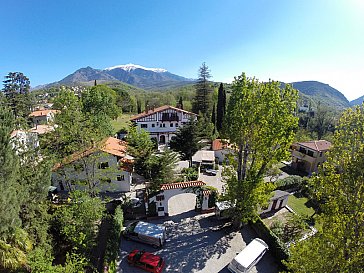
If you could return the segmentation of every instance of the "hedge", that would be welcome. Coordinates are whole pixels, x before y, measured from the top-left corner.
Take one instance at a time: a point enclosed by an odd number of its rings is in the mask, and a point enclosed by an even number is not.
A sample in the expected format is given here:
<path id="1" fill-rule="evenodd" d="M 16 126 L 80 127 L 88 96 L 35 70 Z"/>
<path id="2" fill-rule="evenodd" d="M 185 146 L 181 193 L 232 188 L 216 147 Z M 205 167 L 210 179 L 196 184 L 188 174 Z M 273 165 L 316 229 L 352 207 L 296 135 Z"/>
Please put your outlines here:
<path id="1" fill-rule="evenodd" d="M 260 238 L 261 238 L 268 244 L 269 248 L 270 251 L 277 260 L 279 260 L 281 266 L 285 267 L 285 266 L 282 262 L 282 260 L 287 260 L 289 257 L 289 253 L 288 249 L 282 241 L 268 228 L 260 218 L 258 218 L 258 219 L 255 223 L 251 223 L 251 225 Z"/>
<path id="2" fill-rule="evenodd" d="M 116 273 L 116 260 L 118 255 L 119 249 L 120 238 L 123 226 L 123 212 L 120 206 L 117 206 L 113 215 L 111 215 L 110 224 L 109 236 L 108 237 L 106 250 L 104 260 L 104 265 L 108 267 L 108 272 L 112 273 Z"/>

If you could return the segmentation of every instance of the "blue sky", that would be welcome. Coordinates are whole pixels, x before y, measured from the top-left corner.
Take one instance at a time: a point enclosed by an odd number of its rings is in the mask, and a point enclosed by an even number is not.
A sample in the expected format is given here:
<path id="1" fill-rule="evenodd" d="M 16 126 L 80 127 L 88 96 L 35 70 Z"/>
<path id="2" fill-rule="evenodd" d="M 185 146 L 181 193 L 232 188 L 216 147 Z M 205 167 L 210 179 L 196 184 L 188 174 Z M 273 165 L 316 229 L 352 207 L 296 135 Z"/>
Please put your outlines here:
<path id="1" fill-rule="evenodd" d="M 199 67 L 203 61 L 209 66 L 215 81 L 231 82 L 233 78 L 243 72 L 264 81 L 270 79 L 287 82 L 307 80 L 316 80 L 326 83 L 342 92 L 350 101 L 364 94 L 364 1 L 360 0 L 275 0 L 224 0 L 186 0 L 182 1 L 160 0 L 129 0 L 79 1 L 20 0 L 16 2 L 2 0 L 0 19 L 0 77 L 4 77 L 9 71 L 21 71 L 30 78 L 32 86 L 57 81 L 82 67 L 103 68 L 121 64 L 133 63 L 149 67 L 165 68 L 172 73 L 191 78 L 195 78 Z"/>

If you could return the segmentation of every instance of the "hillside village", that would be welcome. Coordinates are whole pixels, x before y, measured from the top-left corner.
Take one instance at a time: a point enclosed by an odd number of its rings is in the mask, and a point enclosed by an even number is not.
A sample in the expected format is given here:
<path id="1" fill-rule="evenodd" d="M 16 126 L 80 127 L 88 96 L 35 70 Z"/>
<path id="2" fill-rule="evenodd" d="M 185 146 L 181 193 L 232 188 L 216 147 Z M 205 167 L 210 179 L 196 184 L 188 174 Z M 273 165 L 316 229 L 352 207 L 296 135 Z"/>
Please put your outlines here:
<path id="1" fill-rule="evenodd" d="M 257 259 L 249 264 L 249 272 L 301 272 L 302 265 L 309 268 L 316 248 L 322 256 L 324 270 L 311 272 L 363 272 L 363 186 L 362 175 L 364 105 L 351 107 L 340 103 L 329 104 L 316 96 L 311 97 L 295 89 L 298 83 L 291 85 L 273 81 L 261 82 L 242 73 L 231 85 L 212 82 L 209 68 L 203 62 L 196 82 L 161 70 L 143 72 L 166 73 L 149 85 L 145 78 L 127 76 L 127 70 L 143 70 L 143 67 L 120 66 L 94 72 L 95 78 L 85 77 L 90 68 L 77 73 L 77 83 L 73 74 L 55 84 L 31 91 L 29 81 L 23 73 L 7 75 L 0 97 L 0 170 L 1 208 L 0 249 L 0 272 L 144 272 L 235 272 L 236 255 L 259 238 L 266 246 Z M 327 263 L 334 255 L 337 262 L 331 264 L 335 270 L 327 270 Z M 147 253 L 155 262 L 136 260 Z"/>

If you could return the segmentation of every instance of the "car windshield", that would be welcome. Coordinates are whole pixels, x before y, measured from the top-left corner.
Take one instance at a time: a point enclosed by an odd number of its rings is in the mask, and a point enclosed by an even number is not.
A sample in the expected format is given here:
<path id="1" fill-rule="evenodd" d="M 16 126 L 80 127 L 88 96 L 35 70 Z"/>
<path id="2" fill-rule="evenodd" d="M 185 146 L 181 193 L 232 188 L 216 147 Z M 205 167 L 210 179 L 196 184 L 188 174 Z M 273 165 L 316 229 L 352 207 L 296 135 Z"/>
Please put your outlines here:
<path id="1" fill-rule="evenodd" d="M 138 251 L 135 255 L 133 259 L 135 261 L 139 261 L 141 257 L 144 253 L 146 251 Z"/>

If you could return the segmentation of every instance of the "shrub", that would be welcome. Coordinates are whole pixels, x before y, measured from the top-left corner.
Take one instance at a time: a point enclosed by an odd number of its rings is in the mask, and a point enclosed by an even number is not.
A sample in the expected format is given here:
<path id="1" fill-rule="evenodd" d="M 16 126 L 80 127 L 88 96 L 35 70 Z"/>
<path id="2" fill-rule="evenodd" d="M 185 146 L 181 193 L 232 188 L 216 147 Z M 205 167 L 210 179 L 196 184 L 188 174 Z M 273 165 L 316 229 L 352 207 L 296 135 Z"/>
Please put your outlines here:
<path id="1" fill-rule="evenodd" d="M 275 182 L 276 186 L 276 189 L 282 190 L 293 189 L 302 189 L 305 179 L 300 176 L 296 175 L 293 175 L 279 180 Z"/>
<path id="2" fill-rule="evenodd" d="M 184 168 L 182 171 L 182 175 L 184 175 L 185 176 L 187 181 L 193 181 L 198 179 L 198 170 L 196 168 L 192 167 L 188 168 Z"/>
<path id="3" fill-rule="evenodd" d="M 251 224 L 251 225 L 258 235 L 261 238 L 267 243 L 272 254 L 273 254 L 283 267 L 285 267 L 285 266 L 282 262 L 282 260 L 287 260 L 289 257 L 289 253 L 288 249 L 282 241 L 268 228 L 260 218 L 259 217 L 257 221 L 256 222 Z"/>

